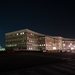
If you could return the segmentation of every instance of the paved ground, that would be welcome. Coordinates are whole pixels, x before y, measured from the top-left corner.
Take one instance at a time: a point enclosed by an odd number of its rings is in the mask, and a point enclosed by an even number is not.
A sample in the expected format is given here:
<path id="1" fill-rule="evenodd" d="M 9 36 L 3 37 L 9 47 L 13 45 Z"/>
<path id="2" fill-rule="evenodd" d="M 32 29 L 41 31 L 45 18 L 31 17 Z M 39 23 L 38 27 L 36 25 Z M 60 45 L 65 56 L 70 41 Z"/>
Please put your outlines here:
<path id="1" fill-rule="evenodd" d="M 64 75 L 71 74 L 69 75 L 74 74 L 75 74 L 75 54 L 67 53 L 65 53 L 61 54 L 63 53 L 58 54 L 60 53 L 56 54 L 57 53 L 52 54 L 48 54 L 42 53 L 44 54 L 40 53 L 18 53 L 20 54 L 4 55 L 0 57 L 0 68 L 4 68 L 1 70 L 0 71 L 0 75 Z"/>

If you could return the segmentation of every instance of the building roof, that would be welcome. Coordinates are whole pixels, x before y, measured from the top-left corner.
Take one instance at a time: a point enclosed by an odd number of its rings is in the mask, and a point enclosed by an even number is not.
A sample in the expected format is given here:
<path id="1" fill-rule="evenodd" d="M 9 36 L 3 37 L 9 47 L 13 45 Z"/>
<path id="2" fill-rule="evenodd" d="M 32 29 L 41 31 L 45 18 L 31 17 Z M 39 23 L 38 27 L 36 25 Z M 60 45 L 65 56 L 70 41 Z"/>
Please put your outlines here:
<path id="1" fill-rule="evenodd" d="M 15 31 L 4 34 L 7 35 L 18 33 L 25 32 L 30 32 L 40 36 L 44 36 L 44 34 L 41 34 L 28 29 L 23 29 L 21 30 Z"/>
<path id="2" fill-rule="evenodd" d="M 71 38 L 63 38 L 63 40 L 68 41 L 75 41 L 75 39 Z"/>
<path id="3" fill-rule="evenodd" d="M 48 37 L 56 39 L 60 39 L 68 41 L 75 41 L 75 39 L 69 38 L 64 38 L 60 36 L 51 36 L 43 34 L 33 31 L 29 29 L 24 29 L 16 31 L 15 31 L 4 34 L 7 35 L 18 33 L 25 32 L 30 32 L 35 34 L 39 36 L 46 37 Z"/>

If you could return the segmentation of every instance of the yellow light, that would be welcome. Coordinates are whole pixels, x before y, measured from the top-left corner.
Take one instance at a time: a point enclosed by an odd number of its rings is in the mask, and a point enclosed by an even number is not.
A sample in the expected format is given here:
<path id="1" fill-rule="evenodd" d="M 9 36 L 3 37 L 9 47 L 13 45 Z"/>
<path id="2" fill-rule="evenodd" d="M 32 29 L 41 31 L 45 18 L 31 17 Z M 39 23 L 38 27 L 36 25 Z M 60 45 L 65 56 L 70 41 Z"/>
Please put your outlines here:
<path id="1" fill-rule="evenodd" d="M 56 50 L 56 47 L 53 47 L 53 50 Z"/>

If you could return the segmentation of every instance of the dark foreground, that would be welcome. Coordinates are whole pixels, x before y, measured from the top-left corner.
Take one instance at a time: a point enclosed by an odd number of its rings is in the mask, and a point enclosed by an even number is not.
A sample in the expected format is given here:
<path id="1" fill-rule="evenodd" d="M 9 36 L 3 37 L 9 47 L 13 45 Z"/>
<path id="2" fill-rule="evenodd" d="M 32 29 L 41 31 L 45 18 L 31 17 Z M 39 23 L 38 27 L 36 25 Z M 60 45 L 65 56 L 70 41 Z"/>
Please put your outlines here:
<path id="1" fill-rule="evenodd" d="M 74 61 L 75 57 L 75 54 L 71 53 L 35 53 L 29 52 L 31 53 L 24 52 L 26 53 L 21 53 L 7 54 L 1 54 L 0 57 L 0 75 L 51 75 L 49 74 L 54 75 L 62 75 L 71 74 L 75 74 L 74 69 L 75 71 L 75 59 Z"/>

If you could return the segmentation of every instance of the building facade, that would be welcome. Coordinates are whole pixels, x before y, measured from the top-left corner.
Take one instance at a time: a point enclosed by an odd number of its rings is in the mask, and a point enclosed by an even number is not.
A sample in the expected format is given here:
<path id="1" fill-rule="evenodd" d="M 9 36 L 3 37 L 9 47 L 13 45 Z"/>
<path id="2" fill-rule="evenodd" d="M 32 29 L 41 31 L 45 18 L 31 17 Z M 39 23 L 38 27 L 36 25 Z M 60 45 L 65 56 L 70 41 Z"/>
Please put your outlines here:
<path id="1" fill-rule="evenodd" d="M 63 38 L 62 45 L 63 43 L 63 51 L 74 51 L 75 49 L 75 39 Z"/>
<path id="2" fill-rule="evenodd" d="M 24 50 L 37 51 L 44 51 L 42 50 L 52 51 L 59 50 L 57 51 L 63 50 L 64 51 L 68 49 L 72 50 L 75 49 L 75 45 L 74 47 L 75 43 L 75 40 L 73 39 L 67 39 L 59 36 L 55 37 L 57 36 L 50 36 L 38 33 L 28 29 L 24 29 L 22 30 L 16 31 L 8 33 L 5 34 L 5 41 L 6 45 L 5 43 L 6 49 L 7 50 L 22 50 L 26 51 Z"/>

